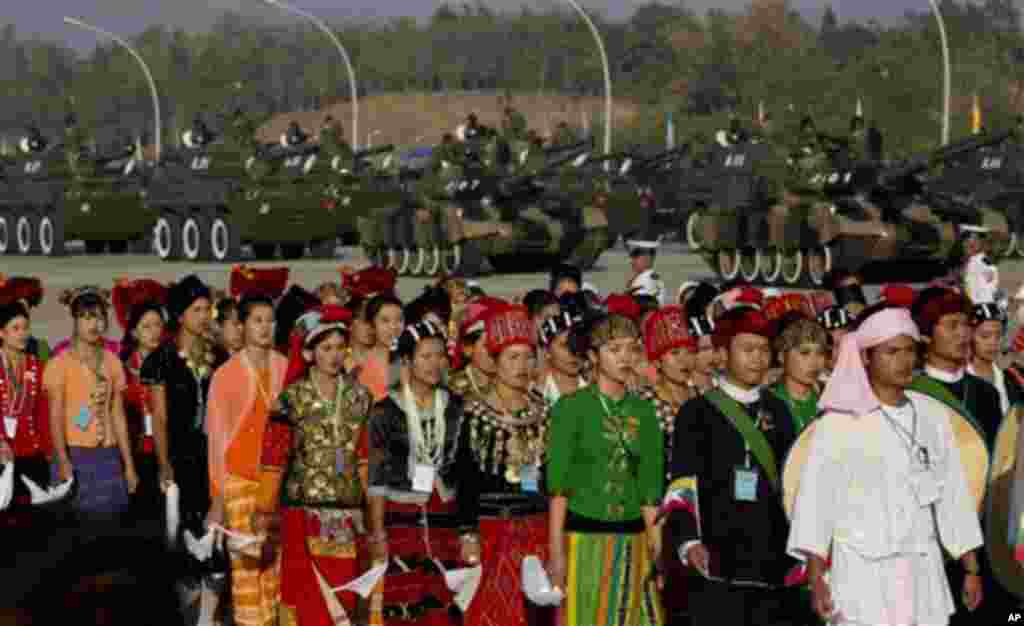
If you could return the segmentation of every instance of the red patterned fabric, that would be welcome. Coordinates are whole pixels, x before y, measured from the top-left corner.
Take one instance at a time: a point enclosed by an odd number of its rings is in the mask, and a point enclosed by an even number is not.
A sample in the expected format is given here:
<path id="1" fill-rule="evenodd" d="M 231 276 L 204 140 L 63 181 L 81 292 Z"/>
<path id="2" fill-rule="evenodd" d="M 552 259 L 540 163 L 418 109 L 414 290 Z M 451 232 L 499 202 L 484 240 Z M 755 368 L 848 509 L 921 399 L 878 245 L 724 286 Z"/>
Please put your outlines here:
<path id="1" fill-rule="evenodd" d="M 292 430 L 287 424 L 279 422 L 269 421 L 266 426 L 262 440 L 262 447 L 260 465 L 264 468 L 283 468 L 288 463 L 292 440 Z"/>
<path id="2" fill-rule="evenodd" d="M 349 582 L 360 575 L 368 566 L 365 535 L 356 536 L 356 558 L 311 554 L 307 540 L 321 536 L 321 525 L 317 516 L 299 508 L 286 508 L 283 513 L 282 526 L 281 594 L 283 604 L 295 611 L 297 622 L 302 626 L 334 626 L 319 587 L 313 563 L 331 587 L 336 588 Z M 359 596 L 352 592 L 344 591 L 337 594 L 350 620 L 355 620 Z"/>
<path id="3" fill-rule="evenodd" d="M 671 305 L 657 310 L 644 321 L 643 328 L 643 341 L 648 361 L 656 363 L 665 353 L 683 346 L 692 352 L 697 352 L 697 339 L 689 334 L 683 308 L 678 305 Z"/>
<path id="4" fill-rule="evenodd" d="M 288 267 L 261 268 L 251 268 L 244 265 L 233 266 L 229 281 L 229 291 L 232 297 L 239 299 L 246 295 L 260 294 L 275 300 L 281 297 L 287 287 L 290 271 Z"/>
<path id="5" fill-rule="evenodd" d="M 532 320 L 526 307 L 521 305 L 507 305 L 502 307 L 494 307 L 486 317 L 485 327 L 487 347 L 491 354 L 499 354 L 507 347 L 518 344 L 533 347 L 536 339 L 536 332 Z"/>
<path id="6" fill-rule="evenodd" d="M 132 441 L 141 441 L 141 451 L 145 454 L 152 454 L 156 451 L 153 437 L 145 435 L 145 427 L 144 422 L 145 416 L 151 414 L 149 407 L 151 402 L 149 389 L 140 382 L 138 374 L 141 364 L 139 353 L 135 352 L 129 359 L 125 367 L 127 384 L 123 393 L 123 401 L 125 406 L 128 423 L 129 435 Z"/>
<path id="7" fill-rule="evenodd" d="M 347 273 L 342 269 L 342 288 L 349 290 L 355 297 L 367 298 L 384 293 L 393 293 L 397 282 L 397 273 L 393 270 L 377 266 L 372 266 L 355 273 Z"/>
<path id="8" fill-rule="evenodd" d="M 5 431 L 0 427 L 0 439 L 7 440 L 16 457 L 50 456 L 52 451 L 49 422 L 49 409 L 46 395 L 42 387 L 42 365 L 34 355 L 26 355 L 23 382 L 27 390 L 27 396 L 15 397 L 14 388 L 7 379 L 7 373 L 0 366 L 0 411 L 4 416 L 13 415 L 17 418 L 17 427 L 14 439 L 8 441 Z"/>
<path id="9" fill-rule="evenodd" d="M 522 589 L 521 571 L 523 558 L 533 554 L 546 563 L 548 556 L 548 514 L 536 514 L 527 516 L 504 519 L 500 518 L 482 518 L 480 522 L 482 578 L 481 586 L 465 616 L 465 626 L 544 626 L 553 625 L 557 613 L 555 609 L 539 607 L 529 604 Z"/>
<path id="10" fill-rule="evenodd" d="M 608 314 L 619 315 L 623 316 L 635 321 L 639 319 L 642 313 L 641 307 L 631 295 L 627 294 L 610 294 L 604 302 Z"/>
<path id="11" fill-rule="evenodd" d="M 166 305 L 168 289 L 165 285 L 151 279 L 139 279 L 135 280 L 117 279 L 111 293 L 111 300 L 118 321 L 122 328 L 126 330 L 130 315 L 134 307 L 150 302 Z"/>

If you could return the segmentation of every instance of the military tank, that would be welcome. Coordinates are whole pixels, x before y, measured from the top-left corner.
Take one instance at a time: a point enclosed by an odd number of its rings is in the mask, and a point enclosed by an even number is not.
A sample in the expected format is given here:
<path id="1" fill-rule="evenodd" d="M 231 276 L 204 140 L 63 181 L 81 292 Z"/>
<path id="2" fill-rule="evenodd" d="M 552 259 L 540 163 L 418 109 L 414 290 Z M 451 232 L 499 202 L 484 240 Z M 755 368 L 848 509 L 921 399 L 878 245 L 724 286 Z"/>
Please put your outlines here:
<path id="1" fill-rule="evenodd" d="M 308 247 L 314 258 L 332 258 L 339 238 L 354 242 L 358 215 L 366 206 L 355 167 L 370 153 L 335 154 L 328 148 L 311 142 L 294 124 L 277 144 L 264 145 L 248 151 L 236 141 L 218 140 L 200 120 L 182 135 L 183 147 L 156 166 L 147 201 L 159 213 L 154 230 L 154 251 L 163 260 L 183 259 L 228 262 L 238 259 L 245 244 L 250 244 L 257 259 L 272 257 L 278 247 L 286 260 L 302 257 Z M 375 152 L 390 151 L 389 145 Z"/>
<path id="2" fill-rule="evenodd" d="M 1004 141 L 969 153 L 946 164 L 939 175 L 929 182 L 929 188 L 950 201 L 974 204 L 1003 212 L 1009 227 L 1009 237 L 1004 247 L 991 251 L 994 257 L 1011 256 L 1024 257 L 1024 174 L 1024 148 L 1016 136 L 1008 136 Z"/>
<path id="3" fill-rule="evenodd" d="M 87 253 L 123 253 L 133 245 L 143 251 L 157 215 L 144 204 L 147 183 L 144 163 L 133 147 L 125 146 L 109 154 L 95 155 L 73 142 L 51 143 L 34 126 L 19 142 L 17 154 L 4 162 L 0 179 L 0 254 L 62 256 L 67 253 L 67 244 L 74 240 L 83 240 Z"/>

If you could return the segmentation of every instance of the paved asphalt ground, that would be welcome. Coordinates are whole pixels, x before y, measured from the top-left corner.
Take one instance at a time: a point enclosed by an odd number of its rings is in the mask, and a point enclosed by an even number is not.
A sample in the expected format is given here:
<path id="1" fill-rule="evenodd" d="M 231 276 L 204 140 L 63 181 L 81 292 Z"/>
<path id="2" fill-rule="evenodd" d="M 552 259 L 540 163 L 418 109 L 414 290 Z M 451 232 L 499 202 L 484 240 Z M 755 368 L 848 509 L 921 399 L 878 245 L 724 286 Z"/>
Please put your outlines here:
<path id="1" fill-rule="evenodd" d="M 190 273 L 196 273 L 203 280 L 216 287 L 227 288 L 230 265 L 161 262 L 154 256 L 128 255 L 110 255 L 88 256 L 81 254 L 58 259 L 39 257 L 3 256 L 0 260 L 0 272 L 9 276 L 32 275 L 42 277 L 46 293 L 43 304 L 33 315 L 33 334 L 55 341 L 67 336 L 71 331 L 69 317 L 58 301 L 60 290 L 83 284 L 95 284 L 109 288 L 116 278 L 151 278 L 164 282 L 172 281 Z M 672 243 L 662 246 L 655 264 L 673 297 L 682 281 L 714 277 L 712 272 L 696 254 L 689 253 L 684 245 Z M 359 267 L 366 265 L 366 260 L 359 248 L 342 248 L 334 261 L 306 260 L 287 262 L 292 270 L 291 281 L 312 289 L 322 282 L 339 279 L 338 267 L 343 264 Z M 586 274 L 585 280 L 592 283 L 604 294 L 623 290 L 630 275 L 628 256 L 621 246 L 602 255 L 596 268 Z M 526 273 L 486 276 L 479 280 L 489 294 L 501 297 L 520 296 L 530 289 L 547 287 L 547 274 Z M 1001 284 L 1012 296 L 1024 280 L 1024 261 L 1014 260 L 1001 263 Z M 403 277 L 399 280 L 399 292 L 403 299 L 412 299 L 432 279 Z M 259 262 L 253 266 L 278 265 L 285 262 Z M 121 330 L 113 327 L 110 333 L 112 337 L 119 338 Z M 875 290 L 869 287 L 867 291 L 870 298 Z"/>

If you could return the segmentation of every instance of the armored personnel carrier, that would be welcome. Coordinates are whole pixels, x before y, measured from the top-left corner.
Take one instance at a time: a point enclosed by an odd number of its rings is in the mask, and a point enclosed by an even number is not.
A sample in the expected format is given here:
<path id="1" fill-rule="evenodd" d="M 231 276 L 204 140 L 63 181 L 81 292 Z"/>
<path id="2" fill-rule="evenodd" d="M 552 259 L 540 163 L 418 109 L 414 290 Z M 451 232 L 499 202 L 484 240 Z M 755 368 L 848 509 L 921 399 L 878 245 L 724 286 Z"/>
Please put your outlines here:
<path id="1" fill-rule="evenodd" d="M 142 163 L 130 145 L 108 155 L 93 155 L 79 146 L 49 142 L 37 128 L 32 128 L 19 143 L 17 154 L 4 163 L 0 177 L 0 254 L 8 254 L 62 256 L 67 253 L 67 242 L 83 240 L 88 253 L 125 252 L 132 243 L 144 249 L 156 216 L 144 203 L 146 183 Z"/>
<path id="2" fill-rule="evenodd" d="M 279 144 L 266 145 L 248 153 L 233 142 L 217 141 L 204 124 L 198 123 L 183 135 L 184 147 L 156 167 L 147 202 L 160 212 L 154 230 L 154 249 L 161 259 L 207 260 L 227 263 L 240 257 L 243 244 L 250 244 L 257 259 L 273 256 L 278 246 L 284 259 L 301 258 L 307 247 L 315 258 L 332 258 L 338 239 L 354 242 L 358 214 L 369 203 L 363 192 L 359 176 L 353 173 L 368 153 L 349 155 L 333 154 L 329 149 L 310 142 L 296 125 L 281 137 Z M 377 152 L 390 151 L 386 146 Z"/>

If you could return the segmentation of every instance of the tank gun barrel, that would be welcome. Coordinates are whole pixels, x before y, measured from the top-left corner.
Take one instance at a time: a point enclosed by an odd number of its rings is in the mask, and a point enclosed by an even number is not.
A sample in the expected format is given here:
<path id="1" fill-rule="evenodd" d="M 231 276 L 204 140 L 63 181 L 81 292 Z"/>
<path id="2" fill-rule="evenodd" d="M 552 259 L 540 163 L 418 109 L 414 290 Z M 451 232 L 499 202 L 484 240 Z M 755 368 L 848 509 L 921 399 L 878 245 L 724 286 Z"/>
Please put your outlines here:
<path id="1" fill-rule="evenodd" d="M 924 171 L 935 165 L 946 162 L 959 156 L 1002 143 L 1013 135 L 1013 130 L 1006 130 L 995 133 L 966 137 L 927 153 L 915 155 L 903 162 L 881 172 L 879 179 L 883 186 L 887 185 Z"/>
<path id="2" fill-rule="evenodd" d="M 570 151 L 574 152 L 585 148 L 589 150 L 593 148 L 593 141 L 589 139 L 571 144 L 563 145 L 550 146 L 543 148 L 544 154 L 549 155 L 557 154 Z"/>
<path id="3" fill-rule="evenodd" d="M 564 165 L 573 161 L 583 155 L 588 153 L 592 147 L 589 144 L 578 148 L 546 164 L 536 172 L 526 174 L 514 175 L 507 177 L 500 181 L 500 186 L 510 195 L 530 182 L 537 179 L 545 177 L 554 173 Z"/>
<path id="4" fill-rule="evenodd" d="M 360 160 L 382 154 L 393 152 L 395 148 L 394 144 L 386 144 L 380 146 L 362 149 L 355 152 L 354 155 L 355 160 Z"/>

